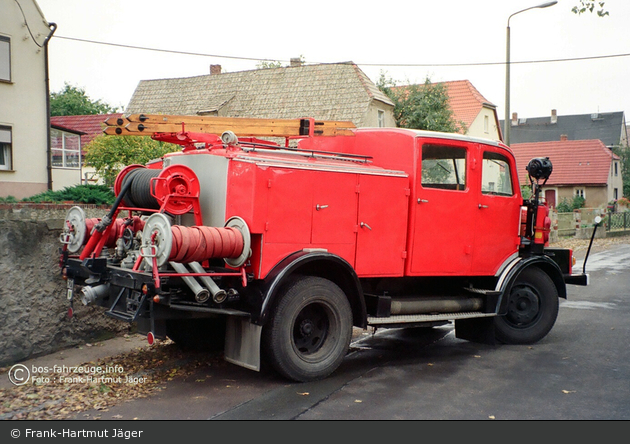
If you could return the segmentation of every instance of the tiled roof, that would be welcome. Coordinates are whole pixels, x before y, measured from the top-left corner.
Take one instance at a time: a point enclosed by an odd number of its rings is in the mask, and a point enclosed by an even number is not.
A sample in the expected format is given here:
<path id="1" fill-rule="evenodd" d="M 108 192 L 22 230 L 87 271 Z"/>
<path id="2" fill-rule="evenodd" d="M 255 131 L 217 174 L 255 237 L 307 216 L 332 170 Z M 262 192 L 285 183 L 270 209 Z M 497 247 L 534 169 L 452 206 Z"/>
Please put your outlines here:
<path id="1" fill-rule="evenodd" d="M 449 97 L 449 104 L 453 112 L 455 120 L 462 121 L 469 127 L 477 117 L 484 105 L 496 108 L 496 106 L 483 97 L 479 92 L 472 84 L 469 80 L 463 80 L 459 81 L 452 81 L 440 82 L 446 87 Z"/>
<path id="2" fill-rule="evenodd" d="M 66 116 L 55 116 L 51 117 L 51 125 L 73 131 L 84 133 L 81 136 L 81 146 L 83 147 L 97 136 L 103 134 L 104 121 L 110 117 L 121 117 L 123 113 L 114 113 L 112 114 L 88 115 Z"/>
<path id="3" fill-rule="evenodd" d="M 512 144 L 511 148 L 515 155 L 517 168 L 519 173 L 519 180 L 522 185 L 529 183 L 526 167 L 530 160 L 537 157 L 549 157 L 553 167 L 552 173 L 546 185 L 607 185 L 612 159 L 620 159 L 605 146 L 601 140 L 588 140 L 562 141 Z"/>
<path id="4" fill-rule="evenodd" d="M 144 80 L 139 83 L 126 109 L 125 113 L 155 113 L 185 115 L 195 115 L 206 112 L 216 112 L 220 110 L 219 115 L 232 117 L 291 118 L 311 117 L 324 120 L 351 120 L 358 126 L 362 126 L 362 120 L 371 102 L 377 100 L 393 107 L 392 103 L 355 64 L 350 62 L 337 64 L 322 64 L 262 69 L 229 73 L 212 74 L 183 78 Z"/>
<path id="5" fill-rule="evenodd" d="M 436 84 L 444 85 L 449 98 L 449 105 L 453 113 L 454 119 L 458 122 L 463 122 L 469 128 L 481 111 L 484 106 L 490 107 L 494 109 L 496 106 L 487 100 L 472 84 L 469 80 L 438 82 Z M 406 86 L 400 86 L 393 89 L 405 90 Z"/>
<path id="6" fill-rule="evenodd" d="M 554 123 L 550 115 L 546 117 L 524 118 L 518 118 L 518 125 L 510 126 L 510 136 L 511 144 L 550 141 L 559 141 L 562 135 L 566 135 L 571 140 L 580 140 L 601 139 L 606 146 L 618 145 L 626 126 L 624 112 L 617 112 L 571 115 L 558 115 Z M 500 126 L 503 127 L 503 119 Z"/>

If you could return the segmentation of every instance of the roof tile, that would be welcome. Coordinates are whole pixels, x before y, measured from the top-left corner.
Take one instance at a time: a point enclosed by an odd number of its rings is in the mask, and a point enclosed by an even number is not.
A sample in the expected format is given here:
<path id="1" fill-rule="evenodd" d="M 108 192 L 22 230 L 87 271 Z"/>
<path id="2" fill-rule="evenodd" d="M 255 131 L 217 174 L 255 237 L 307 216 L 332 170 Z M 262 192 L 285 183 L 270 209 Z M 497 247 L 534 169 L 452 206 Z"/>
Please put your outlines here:
<path id="1" fill-rule="evenodd" d="M 512 144 L 511 148 L 515 155 L 519 176 L 520 183 L 525 185 L 529 182 L 527 172 L 525 168 L 532 158 L 541 157 L 549 157 L 553 167 L 553 171 L 546 185 L 607 185 L 612 159 L 619 159 L 603 144 L 602 140 L 593 139 L 591 140 L 560 141 Z"/>

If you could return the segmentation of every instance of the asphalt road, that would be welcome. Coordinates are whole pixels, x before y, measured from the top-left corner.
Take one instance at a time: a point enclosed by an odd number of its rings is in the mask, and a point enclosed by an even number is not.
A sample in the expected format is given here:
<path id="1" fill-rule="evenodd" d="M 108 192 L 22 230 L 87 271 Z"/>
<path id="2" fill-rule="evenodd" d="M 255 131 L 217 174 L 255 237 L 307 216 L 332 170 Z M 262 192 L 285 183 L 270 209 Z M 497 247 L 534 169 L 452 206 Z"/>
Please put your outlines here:
<path id="1" fill-rule="evenodd" d="M 630 420 L 630 326 L 630 244 L 622 243 L 591 254 L 586 268 L 591 275 L 591 285 L 587 287 L 568 286 L 568 301 L 562 300 L 557 324 L 546 338 L 532 346 L 492 346 L 472 343 L 455 338 L 452 325 L 429 329 L 392 329 L 363 334 L 354 341 L 350 352 L 338 370 L 326 380 L 300 384 L 288 382 L 267 371 L 253 372 L 224 362 L 218 363 L 184 379 L 174 378 L 156 395 L 127 402 L 111 408 L 106 412 L 83 412 L 75 419 L 89 419 L 99 415 L 100 419 L 180 420 L 546 420 Z"/>

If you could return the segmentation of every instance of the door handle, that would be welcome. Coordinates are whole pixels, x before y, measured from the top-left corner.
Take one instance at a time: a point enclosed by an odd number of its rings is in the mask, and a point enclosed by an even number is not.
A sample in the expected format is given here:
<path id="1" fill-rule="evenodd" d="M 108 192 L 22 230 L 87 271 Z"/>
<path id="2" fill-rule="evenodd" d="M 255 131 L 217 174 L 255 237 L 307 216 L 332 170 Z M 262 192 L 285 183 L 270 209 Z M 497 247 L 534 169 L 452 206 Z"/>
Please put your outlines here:
<path id="1" fill-rule="evenodd" d="M 488 205 L 484 205 L 480 204 L 478 206 L 479 209 L 483 209 L 488 208 Z"/>
<path id="2" fill-rule="evenodd" d="M 367 224 L 363 222 L 361 222 L 360 225 L 363 229 L 363 227 L 370 229 L 368 230 L 372 230 L 372 228 Z"/>
<path id="3" fill-rule="evenodd" d="M 428 203 L 429 201 L 425 199 L 422 199 L 418 198 L 417 201 L 417 203 Z"/>
<path id="4" fill-rule="evenodd" d="M 323 205 L 318 204 L 316 205 L 316 209 L 318 212 L 321 208 L 322 209 L 328 208 L 328 205 Z"/>

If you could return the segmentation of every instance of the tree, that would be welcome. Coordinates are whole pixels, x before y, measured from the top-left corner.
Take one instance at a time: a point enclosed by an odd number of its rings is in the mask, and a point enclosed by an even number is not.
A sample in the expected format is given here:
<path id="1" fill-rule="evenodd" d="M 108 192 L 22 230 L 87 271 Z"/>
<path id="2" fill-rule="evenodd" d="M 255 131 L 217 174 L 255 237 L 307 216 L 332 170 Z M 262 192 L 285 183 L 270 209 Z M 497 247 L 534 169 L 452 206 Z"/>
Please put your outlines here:
<path id="1" fill-rule="evenodd" d="M 92 140 L 85 148 L 85 160 L 86 164 L 95 168 L 98 175 L 104 179 L 106 185 L 113 186 L 116 177 L 123 167 L 133 164 L 139 164 L 143 165 L 152 160 L 160 158 L 167 153 L 182 150 L 179 145 L 158 141 L 145 136 L 113 136 L 101 135 Z"/>
<path id="2" fill-rule="evenodd" d="M 50 110 L 51 116 L 89 115 L 100 114 L 105 114 L 117 112 L 117 108 L 105 103 L 100 100 L 92 101 L 86 94 L 85 90 L 65 83 L 64 87 L 61 91 L 51 93 L 50 98 Z"/>
<path id="3" fill-rule="evenodd" d="M 404 86 L 396 86 L 395 82 L 382 73 L 377 85 L 394 103 L 394 116 L 398 127 L 424 130 L 448 132 L 452 133 L 457 132 L 465 133 L 467 129 L 465 123 L 456 121 L 452 110 L 449 105 L 449 97 L 445 85 L 438 83 L 432 83 L 428 76 L 423 85 L 415 84 Z"/>
<path id="4" fill-rule="evenodd" d="M 577 5 L 572 8 L 572 12 L 578 15 L 580 15 L 587 12 L 592 13 L 595 11 L 599 17 L 602 17 L 610 15 L 608 11 L 604 9 L 605 2 L 601 1 L 597 1 L 579 0 L 579 5 Z"/>

